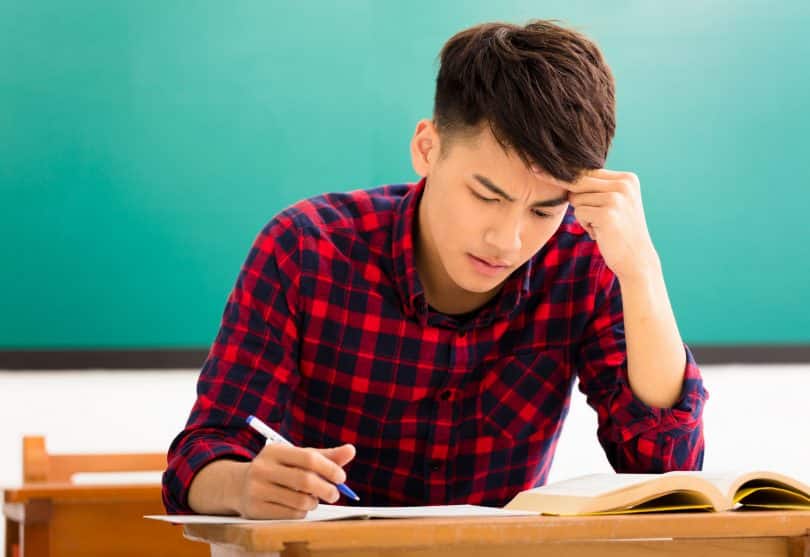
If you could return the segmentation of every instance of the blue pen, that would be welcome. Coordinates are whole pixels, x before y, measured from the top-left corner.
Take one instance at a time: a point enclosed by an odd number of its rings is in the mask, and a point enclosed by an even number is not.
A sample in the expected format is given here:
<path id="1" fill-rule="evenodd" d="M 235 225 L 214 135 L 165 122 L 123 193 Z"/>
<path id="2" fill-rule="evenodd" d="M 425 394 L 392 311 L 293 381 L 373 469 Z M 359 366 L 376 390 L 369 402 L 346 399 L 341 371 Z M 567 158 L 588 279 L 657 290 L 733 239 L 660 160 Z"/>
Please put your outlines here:
<path id="1" fill-rule="evenodd" d="M 258 418 L 252 415 L 247 418 L 248 425 L 261 434 L 266 437 L 268 441 L 272 443 L 275 442 L 293 446 L 290 442 L 283 437 Z M 341 493 L 359 502 L 359 498 L 356 493 L 344 484 L 337 484 L 336 487 Z"/>

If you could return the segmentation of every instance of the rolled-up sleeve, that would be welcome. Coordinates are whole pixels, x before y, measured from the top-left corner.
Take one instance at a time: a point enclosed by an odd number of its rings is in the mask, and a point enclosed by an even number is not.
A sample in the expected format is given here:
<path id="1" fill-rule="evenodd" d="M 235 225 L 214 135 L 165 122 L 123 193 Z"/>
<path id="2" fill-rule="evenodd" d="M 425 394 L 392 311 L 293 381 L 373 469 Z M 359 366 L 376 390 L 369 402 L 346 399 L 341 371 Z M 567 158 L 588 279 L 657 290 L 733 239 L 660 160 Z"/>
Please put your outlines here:
<path id="1" fill-rule="evenodd" d="M 214 460 L 225 458 L 244 461 L 253 459 L 264 445 L 264 439 L 246 425 L 246 418 L 252 414 L 270 422 L 281 420 L 290 392 L 298 381 L 297 364 L 297 349 L 296 300 L 298 235 L 289 220 L 277 218 L 268 224 L 256 238 L 227 301 L 219 331 L 201 371 L 197 386 L 197 397 L 185 428 L 173 441 L 168 451 L 167 468 L 163 475 L 163 501 L 168 513 L 193 513 L 188 503 L 188 490 L 197 472 Z"/>
<path id="2" fill-rule="evenodd" d="M 597 273 L 599 285 L 595 296 L 594 313 L 586 328 L 582 343 L 574 356 L 579 378 L 579 387 L 598 416 L 598 437 L 609 461 L 616 472 L 635 473 L 656 473 L 674 470 L 698 470 L 702 467 L 704 446 L 702 412 L 709 393 L 704 388 L 700 371 L 689 348 L 684 345 L 687 361 L 684 372 L 684 380 L 680 397 L 671 408 L 650 407 L 635 396 L 629 385 L 621 296 L 618 281 L 609 269 L 603 268 Z"/>

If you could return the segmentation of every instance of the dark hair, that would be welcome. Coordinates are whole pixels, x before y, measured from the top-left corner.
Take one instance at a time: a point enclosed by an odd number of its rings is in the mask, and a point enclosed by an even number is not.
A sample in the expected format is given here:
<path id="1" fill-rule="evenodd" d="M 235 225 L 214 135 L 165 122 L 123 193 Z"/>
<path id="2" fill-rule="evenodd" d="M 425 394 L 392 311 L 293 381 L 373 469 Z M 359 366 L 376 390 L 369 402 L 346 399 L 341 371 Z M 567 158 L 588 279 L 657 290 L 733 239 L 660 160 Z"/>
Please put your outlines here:
<path id="1" fill-rule="evenodd" d="M 597 46 L 583 35 L 545 20 L 534 20 L 523 26 L 505 23 L 487 23 L 458 32 L 442 48 L 435 95 L 434 120 L 443 142 L 452 143 L 453 137 L 469 135 L 485 124 L 489 125 L 495 137 L 502 146 L 513 150 L 528 164 L 536 165 L 555 178 L 570 182 L 586 169 L 603 168 L 615 130 L 615 100 L 613 76 Z"/>

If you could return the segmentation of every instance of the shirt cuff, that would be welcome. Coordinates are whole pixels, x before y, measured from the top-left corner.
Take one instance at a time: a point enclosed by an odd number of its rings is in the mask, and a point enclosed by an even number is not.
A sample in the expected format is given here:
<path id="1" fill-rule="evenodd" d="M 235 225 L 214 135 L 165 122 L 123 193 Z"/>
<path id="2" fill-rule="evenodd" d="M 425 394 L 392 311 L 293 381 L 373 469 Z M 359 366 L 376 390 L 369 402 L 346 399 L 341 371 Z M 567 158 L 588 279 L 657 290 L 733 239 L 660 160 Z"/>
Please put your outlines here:
<path id="1" fill-rule="evenodd" d="M 163 497 L 164 505 L 169 514 L 194 514 L 188 503 L 188 496 L 190 485 L 198 472 L 213 461 L 225 458 L 240 461 L 250 461 L 255 457 L 255 453 L 245 447 L 228 443 L 219 439 L 202 438 L 191 442 L 182 450 L 173 455 L 163 476 Z"/>
<path id="2" fill-rule="evenodd" d="M 701 373 L 688 346 L 684 345 L 687 359 L 681 395 L 672 408 L 652 407 L 640 400 L 631 389 L 625 367 L 617 380 L 618 388 L 610 405 L 613 424 L 622 424 L 614 432 L 614 441 L 626 442 L 640 435 L 652 432 L 656 434 L 667 431 L 682 433 L 692 431 L 701 424 L 704 403 L 709 397 L 709 393 L 704 389 Z"/>

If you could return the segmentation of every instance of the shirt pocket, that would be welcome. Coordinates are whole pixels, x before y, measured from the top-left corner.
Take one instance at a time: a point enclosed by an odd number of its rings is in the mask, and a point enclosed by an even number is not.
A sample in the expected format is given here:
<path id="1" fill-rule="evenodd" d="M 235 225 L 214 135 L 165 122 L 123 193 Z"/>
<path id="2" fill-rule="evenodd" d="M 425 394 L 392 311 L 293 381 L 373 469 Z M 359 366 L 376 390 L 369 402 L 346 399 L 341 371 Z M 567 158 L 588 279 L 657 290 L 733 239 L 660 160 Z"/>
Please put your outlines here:
<path id="1" fill-rule="evenodd" d="M 480 434 L 515 441 L 533 440 L 554 435 L 559 429 L 559 423 L 567 410 L 571 389 L 571 377 L 567 348 L 561 347 L 521 351 L 485 364 L 484 372 L 480 386 L 477 409 L 480 417 Z"/>

